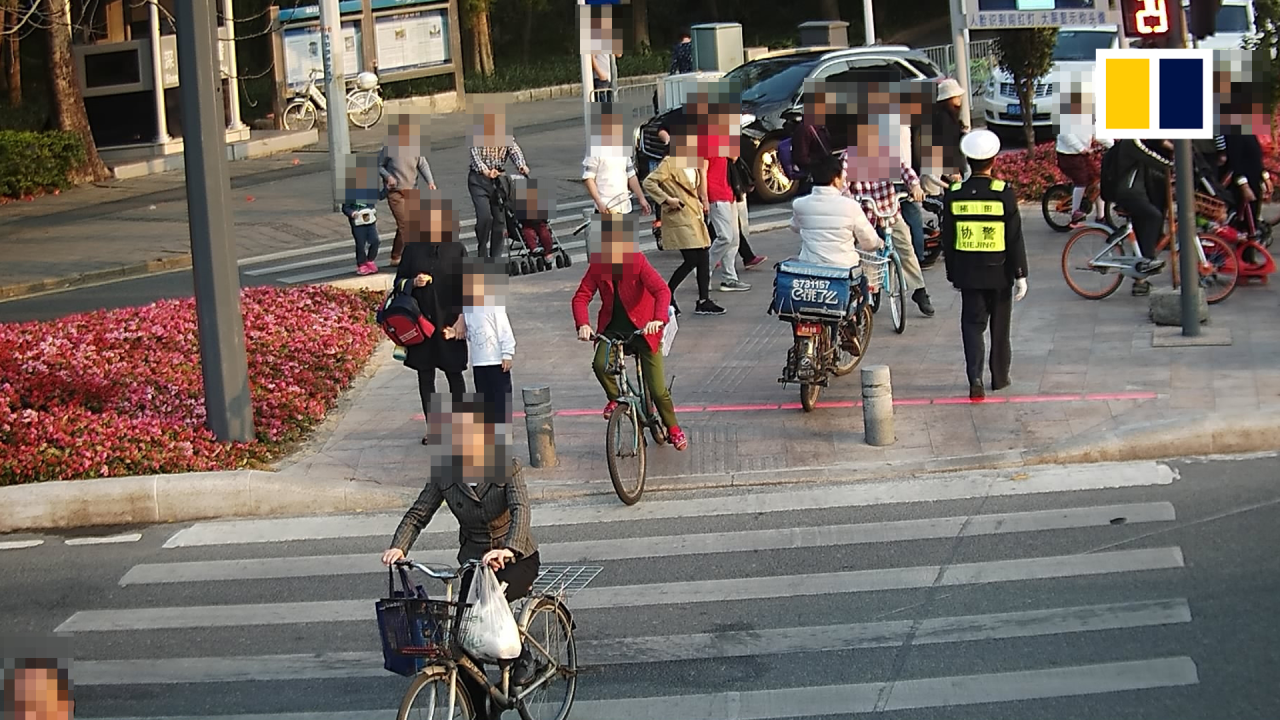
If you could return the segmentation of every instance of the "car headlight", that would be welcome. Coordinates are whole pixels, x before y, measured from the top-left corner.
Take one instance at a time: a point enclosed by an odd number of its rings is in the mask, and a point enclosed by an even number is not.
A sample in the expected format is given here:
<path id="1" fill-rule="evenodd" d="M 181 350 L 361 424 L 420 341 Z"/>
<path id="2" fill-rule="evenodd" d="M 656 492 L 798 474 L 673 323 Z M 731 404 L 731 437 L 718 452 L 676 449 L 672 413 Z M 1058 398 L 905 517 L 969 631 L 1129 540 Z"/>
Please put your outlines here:
<path id="1" fill-rule="evenodd" d="M 745 127 L 755 122 L 756 118 L 757 119 L 755 115 L 747 113 L 742 113 L 740 116 L 740 127 Z"/>
<path id="2" fill-rule="evenodd" d="M 997 83 L 996 78 L 992 77 L 987 80 L 985 90 L 985 94 L 990 97 L 994 97 L 996 91 Z"/>

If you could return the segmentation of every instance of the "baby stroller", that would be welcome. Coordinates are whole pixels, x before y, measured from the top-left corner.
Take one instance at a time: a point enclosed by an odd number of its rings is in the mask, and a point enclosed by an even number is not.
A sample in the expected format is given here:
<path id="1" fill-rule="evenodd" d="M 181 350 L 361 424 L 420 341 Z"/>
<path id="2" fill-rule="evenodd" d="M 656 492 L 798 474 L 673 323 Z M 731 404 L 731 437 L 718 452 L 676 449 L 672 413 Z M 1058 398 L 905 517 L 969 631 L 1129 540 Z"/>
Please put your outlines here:
<path id="1" fill-rule="evenodd" d="M 525 216 L 524 207 L 528 191 L 536 189 L 534 183 L 523 177 L 504 174 L 495 179 L 495 196 L 507 238 L 507 270 L 509 276 L 523 275 L 571 266 L 573 260 L 563 248 L 550 227 L 550 216 L 544 220 Z M 526 229 L 538 233 L 540 225 L 546 224 L 546 231 L 550 236 L 550 246 L 536 246 L 532 250 L 526 245 L 524 233 Z M 528 182 L 527 188 L 517 188 L 517 182 Z"/>

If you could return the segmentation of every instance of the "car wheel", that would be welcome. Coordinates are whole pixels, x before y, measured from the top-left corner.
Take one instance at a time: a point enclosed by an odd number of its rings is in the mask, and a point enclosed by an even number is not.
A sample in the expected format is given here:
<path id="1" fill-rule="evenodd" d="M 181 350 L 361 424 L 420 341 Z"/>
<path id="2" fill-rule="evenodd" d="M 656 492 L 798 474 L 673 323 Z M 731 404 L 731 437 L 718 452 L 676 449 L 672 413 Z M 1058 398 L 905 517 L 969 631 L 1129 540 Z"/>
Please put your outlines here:
<path id="1" fill-rule="evenodd" d="M 752 165 L 752 170 L 755 180 L 755 194 L 763 203 L 777 203 L 789 199 L 797 192 L 799 184 L 788 178 L 778 158 L 778 147 L 781 137 L 766 138 L 758 147 Z"/>

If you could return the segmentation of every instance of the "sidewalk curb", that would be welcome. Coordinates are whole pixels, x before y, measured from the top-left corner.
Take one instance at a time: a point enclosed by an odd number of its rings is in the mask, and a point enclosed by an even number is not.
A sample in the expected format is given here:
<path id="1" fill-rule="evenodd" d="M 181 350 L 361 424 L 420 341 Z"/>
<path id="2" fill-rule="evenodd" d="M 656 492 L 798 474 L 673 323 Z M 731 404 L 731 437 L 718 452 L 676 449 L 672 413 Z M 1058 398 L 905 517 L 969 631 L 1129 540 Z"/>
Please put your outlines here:
<path id="1" fill-rule="evenodd" d="M 191 257 L 188 253 L 163 259 L 158 259 L 59 278 L 50 278 L 37 281 L 9 284 L 0 287 L 0 300 L 14 299 L 51 291 L 69 289 L 106 280 L 123 279 L 187 268 L 191 267 Z"/>
<path id="2" fill-rule="evenodd" d="M 280 472 L 236 471 L 65 481 L 0 487 L 0 533 L 98 526 L 176 522 L 239 517 L 260 517 L 393 510 L 407 508 L 420 489 L 341 476 L 313 477 L 286 470 Z M 658 494 L 681 491 L 897 478 L 991 469 L 1166 459 L 1187 456 L 1218 456 L 1280 449 L 1280 410 L 1269 410 L 1223 418 L 1206 418 L 1197 422 L 1163 421 L 1121 427 L 1084 438 L 1066 440 L 1042 450 L 1021 450 L 909 461 L 869 463 L 677 477 L 650 477 L 647 491 Z M 531 496 L 543 501 L 613 495 L 612 486 L 603 480 L 540 482 L 539 476 L 557 471 L 528 469 Z"/>

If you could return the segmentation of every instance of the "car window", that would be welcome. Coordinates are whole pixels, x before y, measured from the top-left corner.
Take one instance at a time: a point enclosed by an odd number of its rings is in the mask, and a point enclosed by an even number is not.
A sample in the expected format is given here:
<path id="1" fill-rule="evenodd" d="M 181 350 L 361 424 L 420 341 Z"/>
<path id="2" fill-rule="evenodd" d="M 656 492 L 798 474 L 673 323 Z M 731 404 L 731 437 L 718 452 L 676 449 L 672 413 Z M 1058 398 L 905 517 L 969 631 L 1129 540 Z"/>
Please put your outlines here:
<path id="1" fill-rule="evenodd" d="M 917 58 L 907 57 L 903 59 L 925 78 L 930 79 L 941 77 L 943 72 L 931 61 L 925 58 Z"/>
<path id="2" fill-rule="evenodd" d="M 741 88 L 743 102 L 785 102 L 796 96 L 800 92 L 804 80 L 817 65 L 818 59 L 798 62 L 794 59 L 777 59 L 756 61 L 735 69 L 725 76 L 725 80 L 733 83 L 732 87 Z"/>
<path id="3" fill-rule="evenodd" d="M 891 82 L 903 79 L 906 74 L 905 68 L 897 62 L 883 58 L 861 58 L 850 61 L 848 69 L 827 78 L 834 82 L 876 81 Z"/>
<path id="4" fill-rule="evenodd" d="M 1097 50 L 1110 48 L 1115 35 L 1111 32 L 1090 30 L 1080 31 L 1059 31 L 1052 58 L 1054 62 L 1071 61 L 1095 61 Z"/>
<path id="5" fill-rule="evenodd" d="M 1244 34 L 1253 32 L 1250 25 L 1246 7 L 1242 5 L 1225 5 L 1220 8 L 1216 21 L 1216 33 L 1239 33 Z M 1185 7 L 1183 12 L 1189 14 L 1189 10 Z"/>

